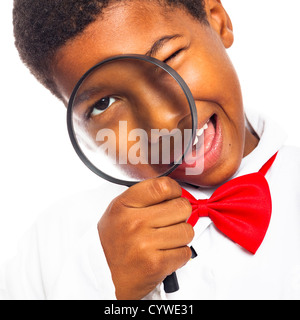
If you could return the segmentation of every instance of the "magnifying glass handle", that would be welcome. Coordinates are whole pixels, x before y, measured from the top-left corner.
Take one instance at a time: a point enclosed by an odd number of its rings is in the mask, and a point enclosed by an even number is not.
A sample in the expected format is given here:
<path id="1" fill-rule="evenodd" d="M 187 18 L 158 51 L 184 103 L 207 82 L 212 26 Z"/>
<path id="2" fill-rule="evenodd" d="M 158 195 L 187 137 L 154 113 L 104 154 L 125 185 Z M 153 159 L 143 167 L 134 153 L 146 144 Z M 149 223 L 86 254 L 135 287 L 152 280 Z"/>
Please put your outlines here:
<path id="1" fill-rule="evenodd" d="M 179 290 L 179 286 L 177 277 L 176 272 L 173 272 L 171 275 L 167 276 L 165 280 L 163 281 L 164 285 L 164 289 L 166 293 L 171 293 L 175 292 Z M 193 259 L 197 257 L 197 254 L 195 250 L 192 246 L 190 246 L 191 252 L 192 250 L 192 255 L 191 259 Z"/>
<path id="2" fill-rule="evenodd" d="M 164 289 L 166 293 L 171 293 L 175 292 L 179 290 L 179 286 L 177 278 L 176 272 L 173 272 L 171 275 L 167 276 L 163 282 L 164 286 Z"/>

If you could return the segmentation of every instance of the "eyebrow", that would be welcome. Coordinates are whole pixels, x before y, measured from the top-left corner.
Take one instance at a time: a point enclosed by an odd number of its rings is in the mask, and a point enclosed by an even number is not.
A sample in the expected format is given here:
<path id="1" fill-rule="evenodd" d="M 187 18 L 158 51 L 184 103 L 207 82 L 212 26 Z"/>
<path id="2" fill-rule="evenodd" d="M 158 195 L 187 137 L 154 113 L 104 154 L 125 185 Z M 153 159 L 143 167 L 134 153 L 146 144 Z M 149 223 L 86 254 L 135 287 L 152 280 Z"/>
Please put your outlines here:
<path id="1" fill-rule="evenodd" d="M 183 35 L 177 34 L 173 35 L 167 35 L 159 39 L 152 45 L 151 49 L 146 52 L 146 55 L 149 56 L 154 56 L 168 41 L 183 37 L 181 36 Z"/>
<path id="2" fill-rule="evenodd" d="M 183 36 L 179 34 L 175 34 L 173 35 L 167 35 L 162 37 L 156 41 L 154 43 L 151 48 L 147 51 L 145 55 L 149 56 L 153 56 L 168 42 L 175 39 L 182 38 Z M 76 96 L 76 101 L 73 102 L 73 107 L 76 108 L 83 102 L 91 98 L 99 93 L 99 88 L 95 87 L 92 88 L 85 91 L 77 97 Z"/>
<path id="3" fill-rule="evenodd" d="M 73 102 L 73 109 L 75 109 L 79 107 L 82 103 L 91 99 L 99 94 L 103 91 L 103 89 L 98 87 L 93 87 L 86 90 L 77 96 Z"/>

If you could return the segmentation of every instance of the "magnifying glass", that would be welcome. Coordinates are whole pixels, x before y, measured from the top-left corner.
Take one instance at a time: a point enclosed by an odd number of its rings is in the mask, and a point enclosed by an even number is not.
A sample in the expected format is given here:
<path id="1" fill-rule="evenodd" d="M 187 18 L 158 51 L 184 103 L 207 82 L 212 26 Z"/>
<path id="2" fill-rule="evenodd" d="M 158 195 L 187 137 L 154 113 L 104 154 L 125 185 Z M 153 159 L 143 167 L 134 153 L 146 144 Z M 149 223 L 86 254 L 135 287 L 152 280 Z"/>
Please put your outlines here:
<path id="1" fill-rule="evenodd" d="M 197 112 L 193 97 L 187 85 L 177 72 L 165 63 L 151 57 L 142 55 L 122 55 L 109 58 L 97 64 L 85 73 L 74 88 L 69 103 L 67 113 L 67 122 L 69 135 L 73 146 L 77 154 L 87 167 L 99 176 L 111 182 L 129 187 L 143 180 L 153 178 L 170 175 L 176 179 L 175 169 L 183 162 L 186 155 L 191 153 L 193 143 L 196 137 L 197 121 Z M 179 289 L 175 272 L 164 280 L 164 288 L 167 293 L 173 292 Z"/>

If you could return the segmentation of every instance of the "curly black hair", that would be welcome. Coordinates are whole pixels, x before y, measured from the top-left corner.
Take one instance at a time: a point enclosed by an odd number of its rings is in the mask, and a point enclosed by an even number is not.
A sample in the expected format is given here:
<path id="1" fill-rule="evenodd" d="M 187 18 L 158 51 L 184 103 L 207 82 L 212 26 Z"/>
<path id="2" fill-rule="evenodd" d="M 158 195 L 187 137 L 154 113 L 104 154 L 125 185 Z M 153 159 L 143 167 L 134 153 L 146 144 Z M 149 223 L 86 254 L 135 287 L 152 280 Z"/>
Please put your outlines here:
<path id="1" fill-rule="evenodd" d="M 60 99 L 62 98 L 51 76 L 51 63 L 58 49 L 64 45 L 69 40 L 80 34 L 88 25 L 94 21 L 111 2 L 121 1 L 123 0 L 14 0 L 13 19 L 15 42 L 17 48 L 21 59 L 30 70 L 33 75 L 47 88 Z M 184 8 L 194 17 L 201 21 L 206 21 L 206 17 L 204 0 L 156 0 L 169 6 L 180 6 Z"/>

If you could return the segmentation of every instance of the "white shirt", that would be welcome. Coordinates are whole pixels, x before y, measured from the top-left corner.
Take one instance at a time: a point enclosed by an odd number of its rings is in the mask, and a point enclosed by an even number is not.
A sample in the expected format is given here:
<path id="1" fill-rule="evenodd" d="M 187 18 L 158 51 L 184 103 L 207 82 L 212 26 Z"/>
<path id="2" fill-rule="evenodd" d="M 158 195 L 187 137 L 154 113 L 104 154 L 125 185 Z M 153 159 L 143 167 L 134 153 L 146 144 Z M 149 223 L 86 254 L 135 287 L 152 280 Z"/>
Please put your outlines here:
<path id="1" fill-rule="evenodd" d="M 259 144 L 253 152 L 244 158 L 235 176 L 256 172 L 279 150 L 278 156 L 266 176 L 271 191 L 273 208 L 271 220 L 265 239 L 255 255 L 249 253 L 217 230 L 209 218 L 200 218 L 195 227 L 195 237 L 191 244 L 199 255 L 176 272 L 181 290 L 171 294 L 165 294 L 161 284 L 143 299 L 300 299 L 300 149 L 282 146 L 284 141 L 282 130 L 270 121 L 253 115 L 248 119 L 260 138 Z M 112 199 L 124 191 L 126 187 L 103 182 L 103 186 L 96 190 L 92 190 L 64 200 L 44 213 L 22 241 L 19 255 L 2 267 L 0 275 L 0 299 L 115 299 L 115 291 L 110 272 L 98 237 L 97 224 L 102 214 Z M 213 193 L 214 189 L 186 188 L 197 198 L 207 198 Z"/>

